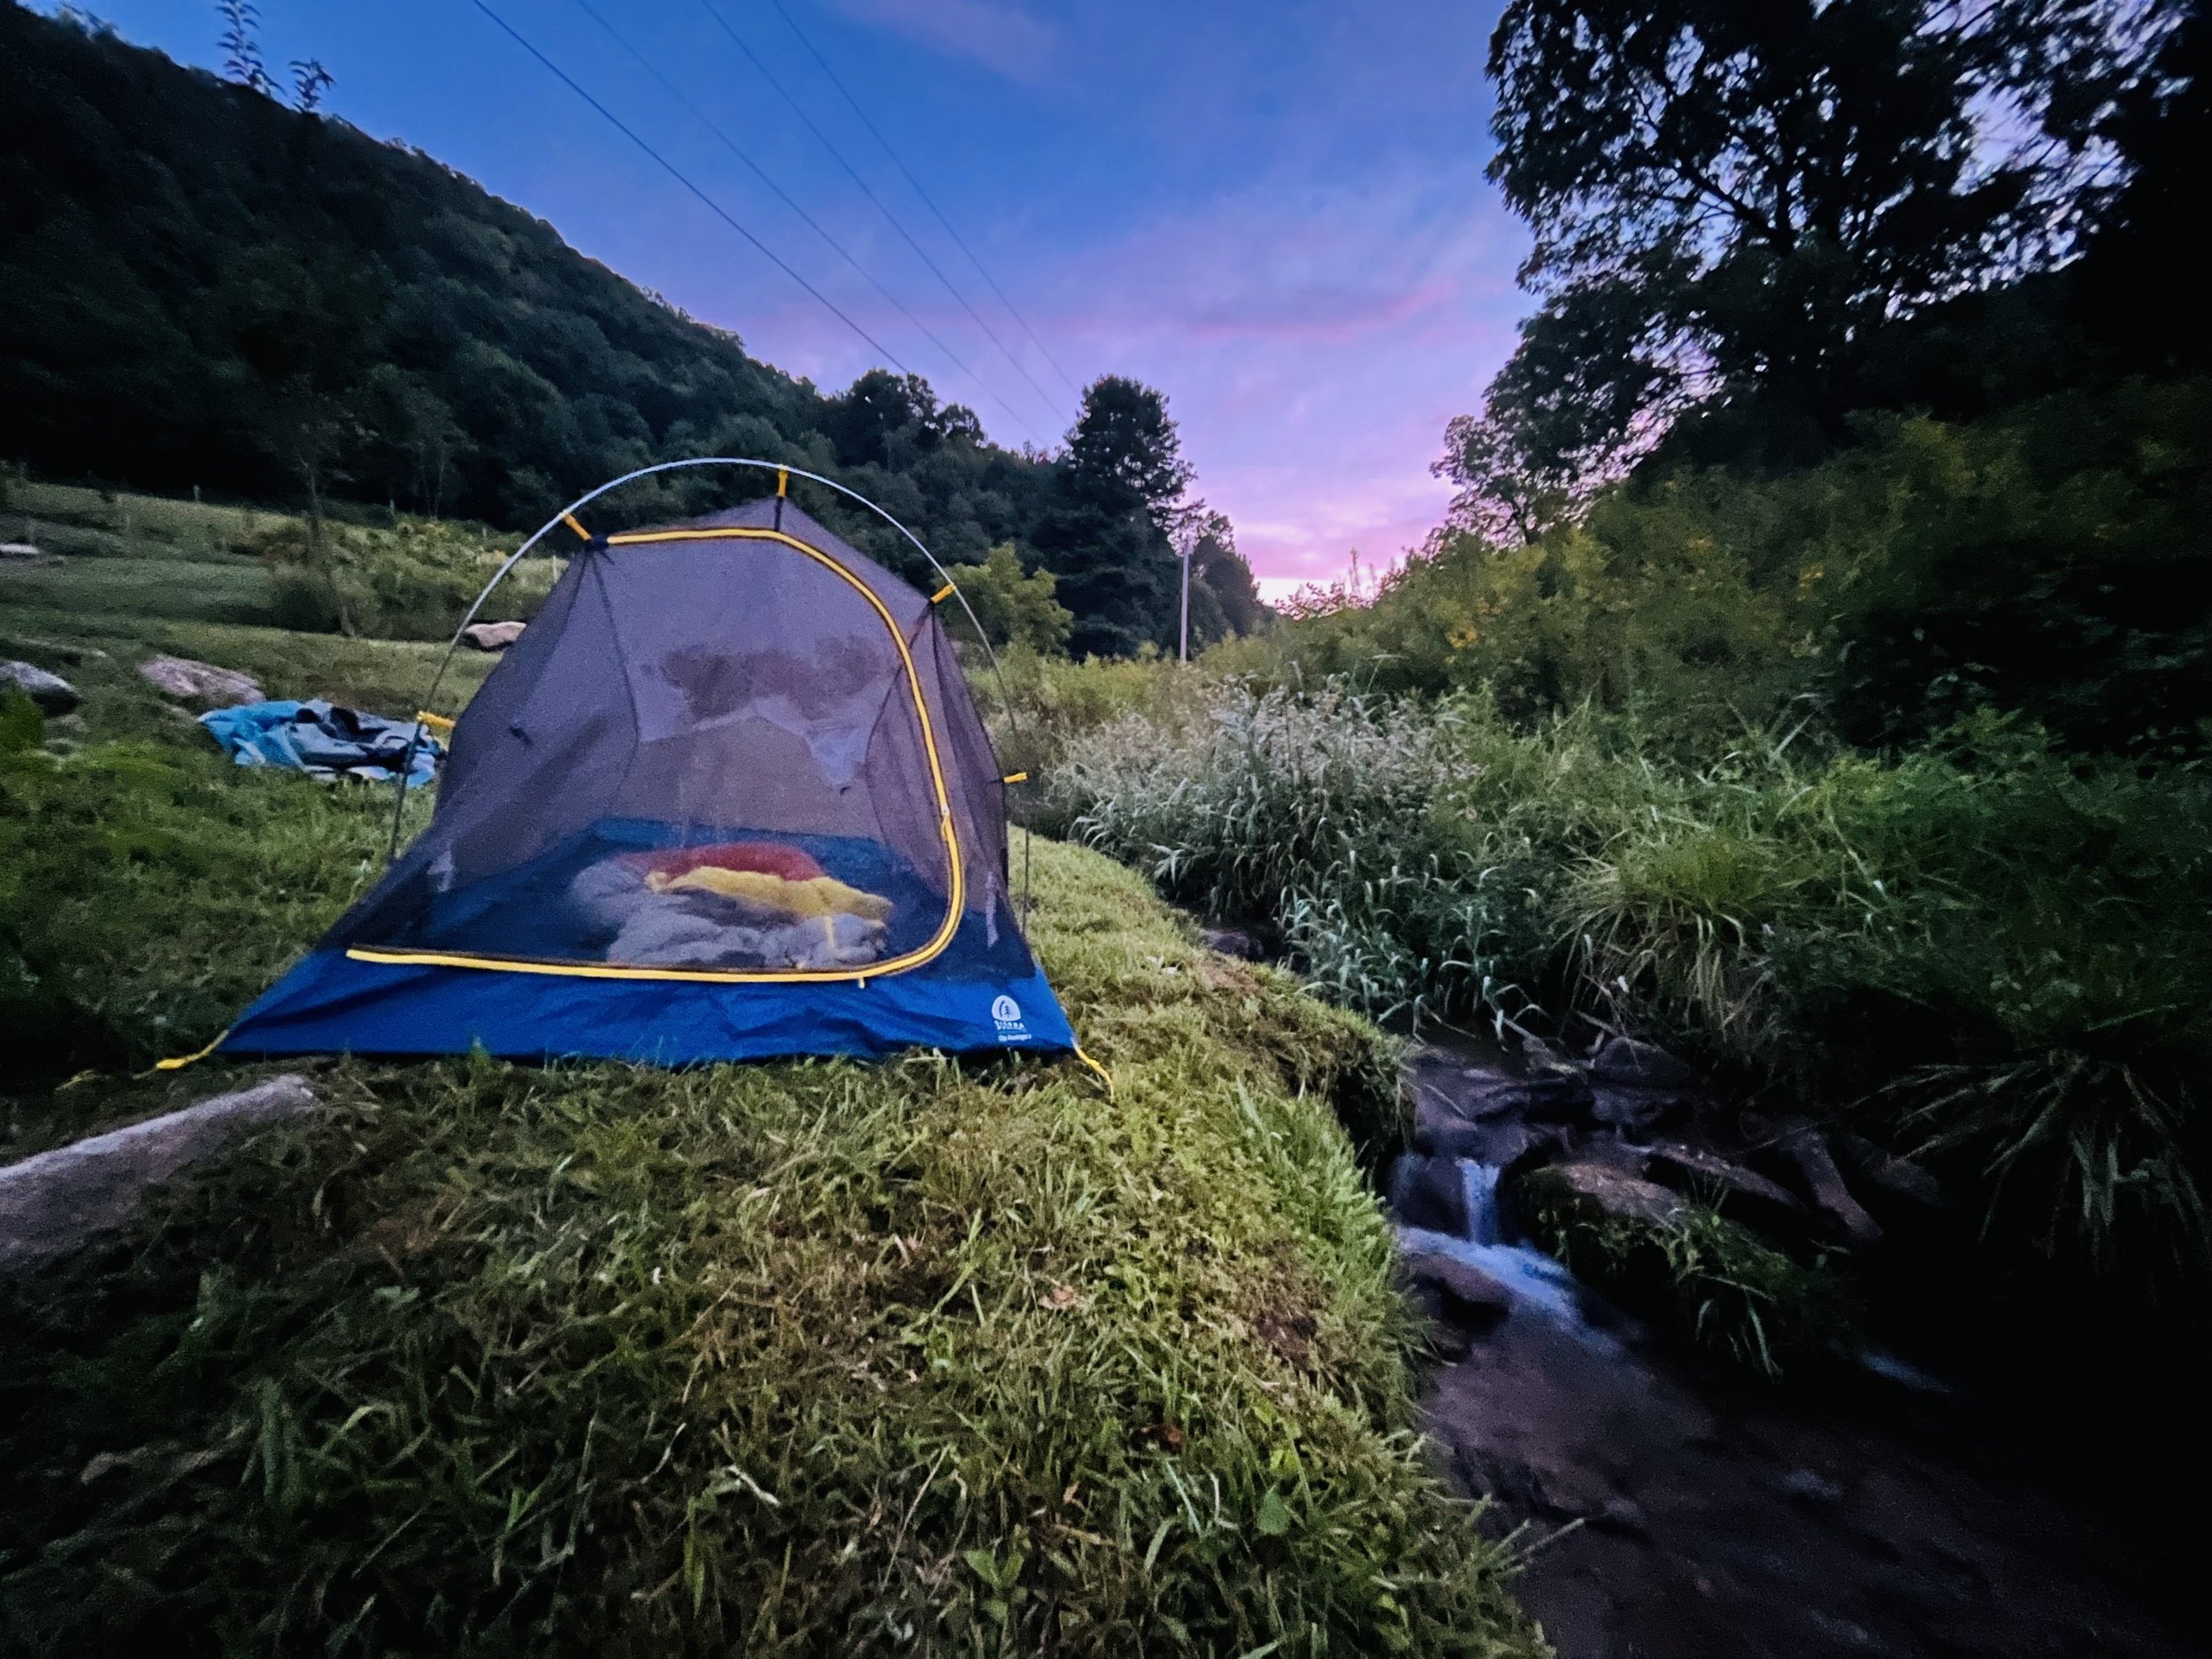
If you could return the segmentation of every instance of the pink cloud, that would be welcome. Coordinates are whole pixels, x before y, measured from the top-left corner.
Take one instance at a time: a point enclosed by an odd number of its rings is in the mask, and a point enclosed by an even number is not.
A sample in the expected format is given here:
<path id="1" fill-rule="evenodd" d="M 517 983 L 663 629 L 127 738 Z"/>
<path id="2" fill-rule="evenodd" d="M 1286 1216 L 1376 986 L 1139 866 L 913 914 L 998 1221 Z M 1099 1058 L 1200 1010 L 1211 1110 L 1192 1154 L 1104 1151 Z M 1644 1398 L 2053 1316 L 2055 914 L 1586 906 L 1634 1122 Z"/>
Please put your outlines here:
<path id="1" fill-rule="evenodd" d="M 1448 419 L 1471 408 L 1514 342 L 1514 321 L 1526 306 L 1512 279 L 1525 248 L 1525 233 L 1486 193 L 1471 160 L 1457 176 L 1409 170 L 1356 190 L 1251 188 L 1139 224 L 1102 245 L 1073 250 L 1023 273 L 1024 309 L 1079 381 L 1107 371 L 1132 374 L 1167 391 L 1202 495 L 1236 522 L 1240 546 L 1270 589 L 1343 579 L 1354 548 L 1368 572 L 1392 566 L 1441 519 L 1452 490 L 1429 472 Z M 826 335 L 801 296 L 749 308 L 748 334 L 771 359 L 833 389 L 865 364 L 857 342 Z M 942 395 L 974 405 L 1000 442 L 1056 442 L 1069 419 L 1066 408 L 1049 412 L 978 342 L 973 361 L 1025 416 L 1026 432 L 974 385 L 918 353 Z M 841 286 L 834 291 L 871 328 L 906 343 L 911 330 Z M 969 343 L 972 327 L 945 300 L 916 310 L 947 339 Z M 1052 372 L 1039 359 L 1031 373 L 1049 386 Z"/>
<path id="2" fill-rule="evenodd" d="M 1271 588 L 1343 579 L 1354 548 L 1367 571 L 1393 565 L 1442 518 L 1451 488 L 1429 473 L 1448 419 L 1475 405 L 1483 385 L 1510 349 L 1522 301 L 1512 278 L 1525 247 L 1524 234 L 1487 196 L 1471 165 L 1460 177 L 1408 173 L 1356 191 L 1250 192 L 1141 227 L 1113 246 L 1093 250 L 1051 285 L 1051 338 L 1078 341 L 1080 360 L 1134 374 L 1167 390 L 1202 494 L 1237 523 L 1240 546 Z"/>
<path id="3" fill-rule="evenodd" d="M 1025 81 L 1037 80 L 1052 58 L 1056 37 L 1044 24 L 1012 5 L 990 4 L 990 0 L 841 0 L 841 9 L 864 21 L 883 25 L 945 51 L 970 58 L 1009 78 Z"/>

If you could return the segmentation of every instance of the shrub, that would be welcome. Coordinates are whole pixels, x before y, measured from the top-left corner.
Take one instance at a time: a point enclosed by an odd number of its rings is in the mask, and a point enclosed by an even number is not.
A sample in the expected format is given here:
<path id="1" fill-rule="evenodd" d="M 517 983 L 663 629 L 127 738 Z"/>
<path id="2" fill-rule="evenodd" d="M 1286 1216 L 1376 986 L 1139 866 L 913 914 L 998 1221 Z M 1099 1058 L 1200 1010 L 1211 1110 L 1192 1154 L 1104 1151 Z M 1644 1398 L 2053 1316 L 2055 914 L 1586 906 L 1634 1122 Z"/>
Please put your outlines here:
<path id="1" fill-rule="evenodd" d="M 403 518 L 393 528 L 324 522 L 319 529 L 303 520 L 285 520 L 253 537 L 250 547 L 271 567 L 278 625 L 295 631 L 342 633 L 362 637 L 429 641 L 446 640 L 511 549 L 497 548 L 449 523 Z M 525 560 L 495 593 L 492 603 L 499 617 L 526 619 L 534 614 L 559 571 L 557 558 Z"/>
<path id="2" fill-rule="evenodd" d="M 1064 650 L 1073 614 L 1054 598 L 1057 580 L 1051 572 L 1041 568 L 1025 575 L 1012 543 L 1000 543 L 990 548 L 983 564 L 950 565 L 945 573 L 956 585 L 990 642 L 998 648 L 1018 643 L 1041 656 L 1053 656 Z M 955 607 L 950 614 L 957 634 L 968 634 L 966 611 Z"/>
<path id="3" fill-rule="evenodd" d="M 1526 546 L 1496 548 L 1469 534 L 1445 534 L 1386 580 L 1371 604 L 1338 604 L 1291 622 L 1240 656 L 1277 683 L 1355 674 L 1373 689 L 1427 694 L 1483 688 L 1511 718 L 1528 722 L 1586 705 L 1634 718 L 1643 741 L 1684 755 L 1712 758 L 1745 731 L 1813 718 L 1856 743 L 1906 743 L 1933 736 L 1983 707 L 2018 712 L 2070 748 L 2156 755 L 2197 753 L 2212 732 L 2212 583 L 2202 530 L 2212 499 L 2212 381 L 2134 383 L 2045 399 L 1975 423 L 1886 415 L 1863 422 L 1856 447 L 1810 470 L 1778 475 L 1682 468 L 1643 473 L 1600 495 L 1584 518 Z"/>

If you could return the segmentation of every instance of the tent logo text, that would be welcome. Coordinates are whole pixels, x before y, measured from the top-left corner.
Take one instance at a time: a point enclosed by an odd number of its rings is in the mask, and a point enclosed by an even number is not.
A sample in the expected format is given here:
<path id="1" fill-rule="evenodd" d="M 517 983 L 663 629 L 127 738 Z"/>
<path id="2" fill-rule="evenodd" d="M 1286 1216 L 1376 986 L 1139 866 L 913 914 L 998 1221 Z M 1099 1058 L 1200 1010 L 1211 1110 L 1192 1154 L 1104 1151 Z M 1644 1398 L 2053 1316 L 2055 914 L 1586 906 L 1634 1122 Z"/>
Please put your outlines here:
<path id="1" fill-rule="evenodd" d="M 1001 994 L 992 1003 L 991 1013 L 1001 1037 L 1027 1035 L 1019 1004 L 1010 995 Z"/>

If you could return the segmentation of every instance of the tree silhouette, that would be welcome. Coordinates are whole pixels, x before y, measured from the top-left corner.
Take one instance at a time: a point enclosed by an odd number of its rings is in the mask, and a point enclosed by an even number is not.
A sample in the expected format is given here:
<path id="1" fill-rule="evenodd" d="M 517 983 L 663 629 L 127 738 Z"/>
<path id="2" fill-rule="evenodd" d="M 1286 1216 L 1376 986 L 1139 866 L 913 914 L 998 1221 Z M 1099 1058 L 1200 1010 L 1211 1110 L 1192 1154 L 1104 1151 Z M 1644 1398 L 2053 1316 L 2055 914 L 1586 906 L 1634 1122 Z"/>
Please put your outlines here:
<path id="1" fill-rule="evenodd" d="M 217 0 L 217 9 L 225 25 L 219 42 L 224 53 L 224 69 L 227 78 L 266 96 L 276 97 L 278 89 L 262 58 L 257 36 L 260 20 L 257 9 L 250 0 Z"/>

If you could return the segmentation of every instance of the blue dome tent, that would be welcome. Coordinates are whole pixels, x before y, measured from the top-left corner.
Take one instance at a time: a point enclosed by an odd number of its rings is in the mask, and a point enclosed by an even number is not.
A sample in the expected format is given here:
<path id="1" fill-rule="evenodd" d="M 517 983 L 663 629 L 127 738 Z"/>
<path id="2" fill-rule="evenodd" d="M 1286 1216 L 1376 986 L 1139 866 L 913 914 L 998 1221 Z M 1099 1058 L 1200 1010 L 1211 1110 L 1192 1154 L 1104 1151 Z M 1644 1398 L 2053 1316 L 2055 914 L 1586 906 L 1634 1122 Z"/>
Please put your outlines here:
<path id="1" fill-rule="evenodd" d="M 455 725 L 431 824 L 368 894 L 209 1051 L 229 1055 L 488 1053 L 511 1058 L 592 1056 L 667 1064 L 807 1055 L 887 1056 L 910 1047 L 1081 1053 L 1058 1002 L 1028 949 L 1009 887 L 1007 786 L 937 611 L 954 584 L 927 597 L 826 529 L 787 498 L 791 469 L 717 459 L 647 468 L 582 497 L 525 542 L 472 607 L 465 628 L 512 565 L 561 525 L 586 538 L 524 634 L 498 663 Z M 686 524 L 591 537 L 576 515 L 601 494 L 645 474 L 697 465 L 767 466 L 777 474 L 775 495 Z"/>

